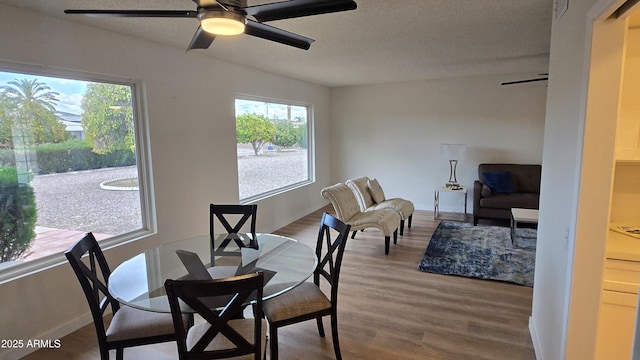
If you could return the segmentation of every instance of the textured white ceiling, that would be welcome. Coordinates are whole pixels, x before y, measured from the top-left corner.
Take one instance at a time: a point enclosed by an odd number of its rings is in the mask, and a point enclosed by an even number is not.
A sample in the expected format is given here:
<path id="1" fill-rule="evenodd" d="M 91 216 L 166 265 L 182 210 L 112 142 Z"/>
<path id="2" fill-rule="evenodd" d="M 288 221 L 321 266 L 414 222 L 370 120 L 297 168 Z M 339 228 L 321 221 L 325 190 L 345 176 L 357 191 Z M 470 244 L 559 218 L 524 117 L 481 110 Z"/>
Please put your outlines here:
<path id="1" fill-rule="evenodd" d="M 548 60 L 552 11 L 552 0 L 356 0 L 358 8 L 352 11 L 270 22 L 268 24 L 315 39 L 309 52 L 246 35 L 216 39 L 209 49 L 192 51 L 208 56 L 238 63 L 271 72 L 328 86 L 342 86 L 492 74 L 536 74 L 548 71 Z M 102 18 L 63 14 L 65 8 L 94 9 L 160 9 L 195 10 L 196 5 L 190 0 L 1 0 L 0 3 L 26 8 L 63 18 L 185 49 L 198 25 L 196 19 L 138 18 Z M 249 5 L 278 1 L 249 0 Z"/>

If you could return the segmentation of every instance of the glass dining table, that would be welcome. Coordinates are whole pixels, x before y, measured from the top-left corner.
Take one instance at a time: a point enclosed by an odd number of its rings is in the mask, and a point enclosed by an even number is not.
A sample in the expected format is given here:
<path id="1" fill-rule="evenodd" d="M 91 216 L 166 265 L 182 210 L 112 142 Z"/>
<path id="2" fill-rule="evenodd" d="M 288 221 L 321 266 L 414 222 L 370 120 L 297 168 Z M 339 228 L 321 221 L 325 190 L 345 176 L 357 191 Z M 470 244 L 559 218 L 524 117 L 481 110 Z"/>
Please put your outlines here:
<path id="1" fill-rule="evenodd" d="M 309 278 L 317 266 L 317 259 L 313 250 L 307 245 L 289 237 L 265 233 L 237 234 L 208 235 L 179 240 L 156 247 L 136 255 L 117 266 L 112 272 L 108 281 L 108 289 L 111 295 L 123 304 L 142 310 L 169 313 L 170 309 L 164 286 L 165 279 L 203 279 L 186 267 L 197 267 L 198 264 L 189 263 L 177 253 L 189 254 L 196 262 L 201 261 L 211 278 L 223 278 L 258 271 L 264 271 L 265 280 L 263 300 L 267 300 L 292 289 Z"/>

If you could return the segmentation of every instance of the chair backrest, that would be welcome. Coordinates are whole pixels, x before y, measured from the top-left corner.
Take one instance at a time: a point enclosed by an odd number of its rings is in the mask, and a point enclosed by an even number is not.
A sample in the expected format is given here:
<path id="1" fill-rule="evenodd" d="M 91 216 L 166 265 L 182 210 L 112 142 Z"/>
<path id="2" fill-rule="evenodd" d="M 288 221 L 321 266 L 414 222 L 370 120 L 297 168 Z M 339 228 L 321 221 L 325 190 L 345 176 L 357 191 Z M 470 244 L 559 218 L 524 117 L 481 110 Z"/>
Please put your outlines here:
<path id="1" fill-rule="evenodd" d="M 89 305 L 92 315 L 100 345 L 106 344 L 106 328 L 103 320 L 103 316 L 110 304 L 113 315 L 120 309 L 119 302 L 110 295 L 107 288 L 108 278 L 111 273 L 110 269 L 102 251 L 93 234 L 89 232 L 64 253 L 67 258 L 79 281 Z M 84 262 L 82 259 L 84 255 L 88 255 Z"/>
<path id="2" fill-rule="evenodd" d="M 177 342 L 180 359 L 199 358 L 222 358 L 240 356 L 254 353 L 256 360 L 261 359 L 262 319 L 263 273 L 259 272 L 222 279 L 202 280 L 165 280 L 165 286 L 170 306 L 177 338 Z M 182 316 L 181 301 L 208 322 L 209 326 L 206 331 L 198 332 L 199 338 L 193 342 L 191 348 L 187 348 L 187 327 Z M 255 299 L 253 326 L 253 339 L 247 338 L 234 329 L 229 322 L 237 318 L 246 303 Z M 218 337 L 224 337 L 227 341 L 223 341 L 227 345 L 223 348 L 205 350 Z"/>
<path id="3" fill-rule="evenodd" d="M 331 202 L 338 218 L 344 222 L 348 222 L 350 218 L 361 212 L 358 202 L 352 190 L 346 185 L 342 183 L 337 183 L 337 184 L 321 189 L 321 196 Z"/>
<path id="4" fill-rule="evenodd" d="M 217 218 L 224 228 L 224 232 L 228 234 L 228 237 L 222 241 L 217 249 L 212 244 L 211 253 L 211 265 L 214 266 L 216 256 L 220 256 L 224 254 L 234 256 L 240 256 L 242 253 L 235 251 L 226 251 L 227 246 L 232 240 L 240 247 L 248 246 L 257 248 L 256 224 L 257 204 L 243 205 L 210 204 L 210 236 L 213 242 L 215 231 L 215 221 Z M 239 238 L 235 235 L 243 232 L 242 229 L 248 221 L 250 225 L 249 229 L 251 236 L 247 245 Z"/>
<path id="5" fill-rule="evenodd" d="M 335 305 L 337 300 L 339 276 L 344 252 L 351 226 L 325 212 L 322 217 L 316 247 L 316 256 L 318 260 L 318 264 L 314 274 L 314 283 L 319 286 L 321 277 L 327 280 L 331 287 L 331 302 Z M 326 250 L 323 255 L 323 248 L 326 244 Z"/>
<path id="6" fill-rule="evenodd" d="M 369 178 L 365 176 L 361 176 L 363 177 L 359 177 L 347 180 L 345 183 L 353 191 L 356 198 L 360 207 L 361 211 L 366 211 L 370 207 L 374 205 L 375 203 L 373 199 L 369 190 L 368 184 Z"/>
<path id="7" fill-rule="evenodd" d="M 256 224 L 257 206 L 256 204 L 244 205 L 232 205 L 210 204 L 210 234 L 212 237 L 215 233 L 214 228 L 215 219 L 217 218 L 224 228 L 224 231 L 230 234 L 234 234 L 241 233 L 244 225 L 250 220 L 250 232 L 255 235 L 256 231 Z M 233 225 L 229 222 L 232 215 L 241 215 Z"/>

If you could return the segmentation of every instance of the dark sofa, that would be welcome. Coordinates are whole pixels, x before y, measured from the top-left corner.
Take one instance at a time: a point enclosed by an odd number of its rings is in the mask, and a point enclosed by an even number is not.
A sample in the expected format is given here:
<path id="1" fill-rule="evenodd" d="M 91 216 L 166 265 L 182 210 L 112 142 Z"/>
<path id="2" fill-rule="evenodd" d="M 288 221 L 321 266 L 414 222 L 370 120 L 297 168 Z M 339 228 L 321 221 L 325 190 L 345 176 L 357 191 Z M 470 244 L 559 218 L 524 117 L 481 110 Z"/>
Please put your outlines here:
<path id="1" fill-rule="evenodd" d="M 474 225 L 477 225 L 479 219 L 510 219 L 510 208 L 520 208 L 539 209 L 539 200 L 541 176 L 541 165 L 529 164 L 495 164 L 487 163 L 478 165 L 478 174 L 479 180 L 475 180 L 474 184 L 473 199 L 473 207 Z M 503 175 L 507 171 L 513 186 L 504 193 L 500 190 L 496 194 L 485 182 L 485 173 L 489 177 L 495 177 L 494 175 L 499 174 Z M 496 189 L 494 181 L 489 183 Z"/>

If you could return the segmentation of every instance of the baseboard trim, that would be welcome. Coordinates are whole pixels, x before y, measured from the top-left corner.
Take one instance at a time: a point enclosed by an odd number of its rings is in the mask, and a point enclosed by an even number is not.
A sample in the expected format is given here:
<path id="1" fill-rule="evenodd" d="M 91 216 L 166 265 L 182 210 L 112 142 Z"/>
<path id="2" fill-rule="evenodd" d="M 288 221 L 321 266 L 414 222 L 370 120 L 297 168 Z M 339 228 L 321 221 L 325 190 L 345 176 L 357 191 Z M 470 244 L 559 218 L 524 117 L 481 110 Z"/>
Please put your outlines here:
<path id="1" fill-rule="evenodd" d="M 537 360 L 544 360 L 542 350 L 540 346 L 539 339 L 533 318 L 530 315 L 528 324 L 535 355 Z"/>
<path id="2" fill-rule="evenodd" d="M 60 339 L 69 334 L 89 324 L 93 321 L 91 314 L 88 312 L 79 317 L 72 320 L 44 333 L 41 334 L 36 338 L 44 340 L 51 339 L 51 340 Z M 24 347 L 14 349 L 0 353 L 0 360 L 8 360 L 19 359 L 35 351 L 39 350 L 39 348 L 22 346 Z M 30 339 L 23 339 L 24 343 Z M 63 341 L 60 346 L 64 347 Z"/>
<path id="3" fill-rule="evenodd" d="M 323 205 L 319 207 L 315 206 L 310 206 L 303 210 L 301 210 L 297 213 L 285 219 L 280 223 L 274 224 L 273 229 L 268 229 L 267 231 L 271 232 L 275 231 L 292 223 L 308 215 L 324 208 L 332 204 L 328 202 Z M 330 211 L 333 211 L 333 208 L 330 208 Z M 299 215 L 303 213 L 305 215 Z"/>

